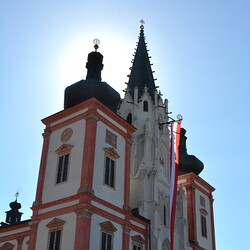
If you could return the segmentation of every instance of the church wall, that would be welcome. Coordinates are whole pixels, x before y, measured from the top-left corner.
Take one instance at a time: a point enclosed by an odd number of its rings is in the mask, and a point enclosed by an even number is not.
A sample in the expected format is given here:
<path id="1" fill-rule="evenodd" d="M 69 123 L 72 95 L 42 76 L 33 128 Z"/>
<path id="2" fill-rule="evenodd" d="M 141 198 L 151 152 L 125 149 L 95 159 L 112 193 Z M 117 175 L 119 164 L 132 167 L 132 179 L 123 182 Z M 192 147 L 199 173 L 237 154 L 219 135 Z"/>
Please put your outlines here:
<path id="1" fill-rule="evenodd" d="M 105 221 L 110 221 L 114 226 L 114 227 L 118 230 L 114 232 L 113 249 L 122 249 L 122 226 L 119 224 L 104 217 L 100 216 L 96 214 L 93 214 L 91 220 L 91 224 L 90 243 L 90 249 L 100 249 L 101 239 L 101 232 L 100 223 L 107 222 Z"/>
<path id="2" fill-rule="evenodd" d="M 65 250 L 74 249 L 75 234 L 76 220 L 76 214 L 74 213 L 71 213 L 67 214 L 56 217 L 57 218 L 63 221 L 65 221 L 65 223 L 63 226 L 61 240 L 61 250 Z M 37 237 L 36 248 L 36 250 L 43 250 L 47 248 L 48 241 L 49 235 L 49 229 L 46 225 L 54 219 L 55 218 L 49 218 L 39 222 L 38 227 L 38 233 L 39 237 Z"/>
<path id="3" fill-rule="evenodd" d="M 97 140 L 95 152 L 94 176 L 93 181 L 93 188 L 96 196 L 107 201 L 108 202 L 113 204 L 121 208 L 122 208 L 123 204 L 124 194 L 124 162 L 125 142 L 124 138 L 103 123 L 99 121 L 97 127 Z M 106 129 L 111 132 L 117 136 L 117 147 L 113 149 L 115 149 L 119 156 L 115 162 L 115 183 L 113 188 L 104 184 L 104 175 L 105 157 L 105 153 L 104 148 L 112 148 L 112 146 L 105 142 Z"/>
<path id="4" fill-rule="evenodd" d="M 50 142 L 48 155 L 46 168 L 44 185 L 43 194 L 43 203 L 51 202 L 52 200 L 64 198 L 76 194 L 78 189 L 80 186 L 80 180 L 82 163 L 83 147 L 84 136 L 85 126 L 85 120 L 81 120 L 62 128 L 56 130 L 51 133 L 50 138 Z M 73 146 L 71 150 L 68 174 L 68 180 L 62 183 L 56 184 L 56 180 L 58 159 L 58 155 L 55 151 L 63 144 L 61 140 L 61 135 L 65 128 L 72 128 L 73 132 L 72 136 L 67 143 Z"/>
<path id="5" fill-rule="evenodd" d="M 204 195 L 204 193 L 197 189 L 196 190 L 195 194 L 196 196 L 196 215 L 197 221 L 196 219 L 197 229 L 197 234 L 199 245 L 204 248 L 208 250 L 212 250 L 212 244 L 211 225 L 211 219 L 210 202 L 208 197 Z M 205 199 L 205 205 L 206 203 L 205 209 L 207 213 L 205 216 L 206 217 L 207 229 L 207 238 L 202 236 L 201 231 L 201 219 L 200 219 L 202 211 L 204 208 L 204 207 L 200 205 L 200 196 L 204 197 Z"/>

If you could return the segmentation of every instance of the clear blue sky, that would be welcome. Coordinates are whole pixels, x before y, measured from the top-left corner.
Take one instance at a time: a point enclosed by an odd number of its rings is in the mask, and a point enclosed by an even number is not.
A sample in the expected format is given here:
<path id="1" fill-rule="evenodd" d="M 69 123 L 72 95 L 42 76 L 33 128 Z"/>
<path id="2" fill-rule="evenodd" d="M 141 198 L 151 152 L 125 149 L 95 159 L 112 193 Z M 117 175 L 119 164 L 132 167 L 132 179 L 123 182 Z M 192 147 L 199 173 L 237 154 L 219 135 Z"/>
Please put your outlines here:
<path id="1" fill-rule="evenodd" d="M 204 162 L 205 168 L 201 176 L 217 189 L 214 194 L 214 207 L 217 250 L 246 249 L 249 244 L 249 194 L 247 184 L 249 180 L 249 144 L 250 136 L 248 131 L 249 117 L 249 107 L 250 21 L 250 1 L 214 0 L 165 0 L 143 1 L 139 0 L 115 1 L 53 0 L 35 1 L 31 0 L 13 1 L 0 1 L 0 25 L 1 39 L 0 76 L 1 96 L 0 100 L 1 130 L 0 221 L 5 220 L 5 211 L 9 210 L 8 204 L 15 199 L 16 190 L 20 192 L 19 200 L 22 204 L 23 219 L 28 219 L 31 214 L 30 208 L 34 199 L 42 145 L 43 124 L 39 120 L 63 109 L 63 97 L 65 87 L 86 77 L 85 65 L 88 53 L 93 50 L 92 40 L 97 37 L 101 40 L 100 51 L 104 56 L 104 67 L 102 78 L 122 94 L 136 44 L 138 40 L 140 20 L 145 19 L 145 32 L 154 73 L 163 96 L 169 100 L 169 109 L 174 115 L 181 113 L 184 118 L 183 125 L 186 129 L 188 153 L 194 154 Z"/>

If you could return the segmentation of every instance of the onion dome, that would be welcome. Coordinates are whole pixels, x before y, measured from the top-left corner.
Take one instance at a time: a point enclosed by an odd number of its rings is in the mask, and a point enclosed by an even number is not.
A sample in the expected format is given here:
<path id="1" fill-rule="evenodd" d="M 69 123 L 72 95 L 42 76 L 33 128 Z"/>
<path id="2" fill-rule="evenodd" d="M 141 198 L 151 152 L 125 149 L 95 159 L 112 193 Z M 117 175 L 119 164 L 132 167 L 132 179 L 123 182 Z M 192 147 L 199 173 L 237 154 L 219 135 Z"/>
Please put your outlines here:
<path id="1" fill-rule="evenodd" d="M 110 109 L 115 112 L 116 112 L 120 103 L 120 96 L 118 92 L 114 90 L 111 86 L 106 83 L 101 81 L 101 71 L 103 68 L 102 60 L 103 62 L 103 55 L 97 51 L 99 43 L 98 39 L 94 39 L 95 47 L 94 45 L 95 51 L 88 54 L 88 60 L 86 64 L 87 72 L 86 80 L 82 80 L 69 86 L 65 89 L 64 108 L 65 109 L 69 108 L 80 103 L 92 98 L 95 98 L 101 102 Z"/>
<path id="2" fill-rule="evenodd" d="M 179 175 L 180 175 L 192 172 L 198 175 L 200 174 L 204 167 L 204 165 L 196 156 L 192 155 L 190 155 L 187 153 L 186 142 L 187 137 L 185 136 L 186 132 L 187 131 L 183 128 L 181 128 L 180 140 L 180 144 L 179 163 Z"/>

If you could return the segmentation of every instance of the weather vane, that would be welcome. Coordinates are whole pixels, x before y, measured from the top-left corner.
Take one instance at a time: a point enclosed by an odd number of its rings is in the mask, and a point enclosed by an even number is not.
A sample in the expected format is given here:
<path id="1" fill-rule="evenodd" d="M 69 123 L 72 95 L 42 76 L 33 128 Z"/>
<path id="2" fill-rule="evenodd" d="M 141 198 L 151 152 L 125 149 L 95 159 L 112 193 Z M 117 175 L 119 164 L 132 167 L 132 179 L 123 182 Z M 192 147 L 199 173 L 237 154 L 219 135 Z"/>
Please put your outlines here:
<path id="1" fill-rule="evenodd" d="M 100 41 L 100 40 L 96 38 L 96 39 L 93 40 L 93 42 L 95 45 L 94 44 L 95 52 L 96 52 L 99 47 Z"/>
<path id="2" fill-rule="evenodd" d="M 143 29 L 144 29 L 144 26 L 145 22 L 142 18 L 142 20 L 140 20 L 141 25 L 140 28 Z"/>

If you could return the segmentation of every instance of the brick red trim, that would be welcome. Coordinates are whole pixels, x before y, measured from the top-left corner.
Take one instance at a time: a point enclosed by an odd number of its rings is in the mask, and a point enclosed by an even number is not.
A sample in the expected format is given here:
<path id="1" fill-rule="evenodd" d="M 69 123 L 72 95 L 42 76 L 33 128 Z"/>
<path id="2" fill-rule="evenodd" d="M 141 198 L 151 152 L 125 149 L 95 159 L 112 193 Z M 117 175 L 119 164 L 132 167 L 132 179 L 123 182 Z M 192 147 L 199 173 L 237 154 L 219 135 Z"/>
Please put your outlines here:
<path id="1" fill-rule="evenodd" d="M 197 237 L 196 212 L 195 190 L 198 190 L 203 194 L 210 199 L 210 208 L 211 228 L 212 242 L 213 250 L 216 250 L 215 241 L 214 220 L 212 199 L 212 192 L 216 191 L 213 187 L 204 180 L 198 176 L 193 173 L 190 173 L 179 176 L 178 179 L 181 183 L 182 186 L 186 188 L 187 202 L 187 213 L 189 230 L 189 234 L 190 246 L 191 246 L 193 250 L 204 250 L 203 248 L 191 242 L 197 242 L 198 238 Z M 183 180 L 185 180 L 185 182 L 181 182 Z"/>
<path id="2" fill-rule="evenodd" d="M 213 198 L 211 195 L 210 200 L 210 208 L 211 224 L 211 230 L 212 242 L 213 250 L 216 250 L 215 238 L 215 234 L 214 219 L 213 204 Z"/>
<path id="3" fill-rule="evenodd" d="M 195 189 L 191 186 L 187 187 L 186 186 L 187 204 L 187 213 L 188 225 L 189 237 L 189 241 L 197 241 L 196 220 L 196 212 L 195 203 L 196 205 L 195 196 Z"/>
<path id="4" fill-rule="evenodd" d="M 42 197 L 44 182 L 46 168 L 47 162 L 48 151 L 50 139 L 50 135 L 51 133 L 49 129 L 45 129 L 45 131 L 43 135 L 44 139 L 43 144 L 42 154 L 40 163 L 40 167 L 39 171 L 37 187 L 36 195 L 36 199 L 34 205 L 37 205 L 41 203 L 42 201 Z"/>
<path id="5" fill-rule="evenodd" d="M 81 179 L 80 188 L 82 191 L 85 190 L 92 190 L 93 179 L 94 165 L 95 156 L 96 138 L 97 125 L 98 117 L 94 114 L 95 110 L 92 111 L 94 112 L 89 114 L 89 115 L 86 119 L 86 124 L 84 140 L 83 154 L 82 167 Z"/>
<path id="6" fill-rule="evenodd" d="M 31 221 L 30 224 L 30 235 L 28 243 L 28 250 L 32 250 L 36 249 L 36 243 L 37 237 L 38 225 L 39 221 Z"/>
<path id="7" fill-rule="evenodd" d="M 61 111 L 48 117 L 43 119 L 42 121 L 46 126 L 50 127 L 52 123 L 71 115 L 84 109 L 88 108 L 88 110 L 94 109 L 95 110 L 99 109 L 118 124 L 123 126 L 129 133 L 133 133 L 136 129 L 131 125 L 124 120 L 124 119 L 114 112 L 112 111 L 95 98 L 91 98 L 91 99 L 64 110 Z M 73 121 L 73 119 L 76 119 L 75 117 L 73 118 L 69 118 L 69 120 Z M 80 114 L 78 118 L 76 118 L 79 120 L 81 116 Z"/>
<path id="8" fill-rule="evenodd" d="M 0 238 L 0 243 L 6 242 L 14 240 L 18 240 L 17 241 L 20 239 L 25 238 L 23 237 L 28 237 L 30 233 L 30 231 L 26 231 L 24 232 L 23 232 L 12 234 L 5 236 L 4 236 Z"/>
<path id="9" fill-rule="evenodd" d="M 91 221 L 91 217 L 92 211 L 86 208 L 81 208 L 76 211 L 77 218 L 76 221 L 75 241 L 74 248 L 76 250 L 85 249 L 89 249 L 90 243 L 90 237 Z"/>
<path id="10" fill-rule="evenodd" d="M 130 239 L 130 230 L 131 230 L 129 225 L 123 225 L 123 229 L 122 240 L 122 250 L 129 250 L 130 242 L 129 243 Z"/>
<path id="11" fill-rule="evenodd" d="M 18 237 L 17 240 L 17 250 L 22 250 L 22 248 L 24 237 Z"/>

